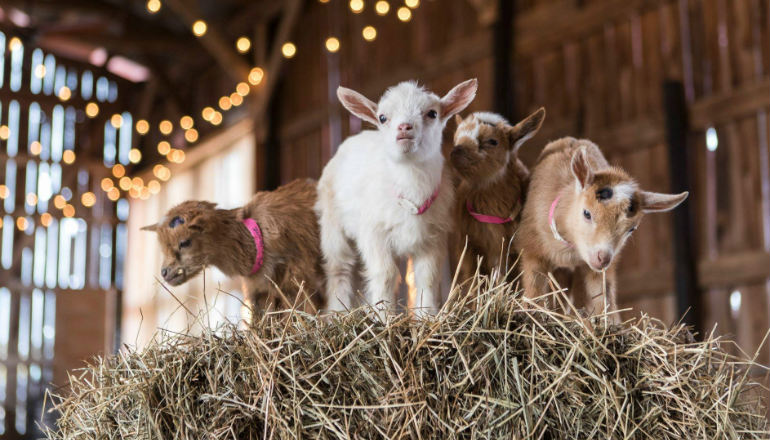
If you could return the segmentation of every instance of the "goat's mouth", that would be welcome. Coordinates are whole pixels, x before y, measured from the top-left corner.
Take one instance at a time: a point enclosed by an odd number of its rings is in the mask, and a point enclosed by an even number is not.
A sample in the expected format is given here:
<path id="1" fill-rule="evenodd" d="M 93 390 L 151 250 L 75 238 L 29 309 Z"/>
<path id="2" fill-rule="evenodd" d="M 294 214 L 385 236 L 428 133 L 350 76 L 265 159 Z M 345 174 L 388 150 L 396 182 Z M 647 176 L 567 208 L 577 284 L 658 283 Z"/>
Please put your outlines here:
<path id="1" fill-rule="evenodd" d="M 400 143 L 406 141 L 413 141 L 415 136 L 409 133 L 399 133 L 396 137 L 396 141 Z"/>
<path id="2" fill-rule="evenodd" d="M 175 269 L 167 275 L 164 279 L 167 283 L 173 286 L 179 286 L 187 281 L 199 272 L 199 269 L 187 270 L 182 267 Z"/>

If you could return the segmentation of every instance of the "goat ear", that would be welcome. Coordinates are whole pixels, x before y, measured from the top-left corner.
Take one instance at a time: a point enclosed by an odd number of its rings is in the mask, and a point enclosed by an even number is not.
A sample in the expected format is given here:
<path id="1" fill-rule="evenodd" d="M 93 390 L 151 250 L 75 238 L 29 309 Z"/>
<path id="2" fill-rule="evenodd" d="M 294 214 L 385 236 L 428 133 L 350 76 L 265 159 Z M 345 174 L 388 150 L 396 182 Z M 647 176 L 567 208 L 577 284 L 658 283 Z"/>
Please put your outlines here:
<path id="1" fill-rule="evenodd" d="M 477 79 L 473 78 L 474 79 L 467 80 L 457 85 L 444 96 L 440 99 L 441 111 L 441 117 L 443 121 L 447 121 L 451 117 L 457 114 L 463 110 L 472 102 L 476 95 L 478 84 Z"/>
<path id="2" fill-rule="evenodd" d="M 646 213 L 665 212 L 673 209 L 686 200 L 689 194 L 687 191 L 679 194 L 670 194 L 641 191 L 641 210 Z"/>
<path id="3" fill-rule="evenodd" d="M 344 107 L 353 114 L 364 120 L 378 126 L 377 114 L 377 105 L 373 102 L 361 94 L 351 89 L 339 86 L 337 90 L 337 94 L 338 98 Z"/>
<path id="4" fill-rule="evenodd" d="M 455 122 L 458 127 L 462 122 L 463 120 L 462 115 L 461 117 L 459 113 L 457 114 L 455 114 Z"/>
<path id="5" fill-rule="evenodd" d="M 546 110 L 542 107 L 512 127 L 508 125 L 504 125 L 506 133 L 509 137 L 509 142 L 512 150 L 515 154 L 521 146 L 538 132 L 545 118 L 546 114 Z"/>
<path id="6" fill-rule="evenodd" d="M 148 225 L 140 228 L 140 230 L 147 231 L 157 231 L 158 229 L 158 224 L 151 224 L 153 225 Z"/>
<path id="7" fill-rule="evenodd" d="M 576 179 L 579 189 L 582 190 L 593 181 L 593 172 L 586 156 L 585 149 L 584 147 L 580 147 L 573 155 L 571 161 L 571 170 Z"/>

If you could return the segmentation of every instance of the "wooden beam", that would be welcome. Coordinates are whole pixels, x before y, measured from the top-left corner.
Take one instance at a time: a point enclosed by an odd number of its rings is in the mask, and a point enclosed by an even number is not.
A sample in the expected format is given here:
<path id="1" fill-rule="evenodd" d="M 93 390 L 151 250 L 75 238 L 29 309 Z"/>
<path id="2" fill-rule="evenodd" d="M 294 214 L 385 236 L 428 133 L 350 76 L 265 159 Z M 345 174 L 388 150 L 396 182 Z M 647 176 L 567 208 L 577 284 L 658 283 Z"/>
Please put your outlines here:
<path id="1" fill-rule="evenodd" d="M 751 115 L 763 110 L 767 111 L 770 107 L 770 78 L 766 77 L 761 80 L 741 87 L 741 88 L 699 99 L 690 106 L 690 120 L 692 129 L 705 130 L 709 127 L 742 117 Z"/>
<path id="2" fill-rule="evenodd" d="M 761 283 L 765 282 L 770 276 L 770 253 L 763 251 L 750 251 L 743 253 L 724 255 L 714 260 L 703 260 L 698 263 L 699 280 L 702 285 L 712 287 L 732 288 L 738 285 Z"/>
<path id="3" fill-rule="evenodd" d="M 201 44 L 207 51 L 220 65 L 224 71 L 228 74 L 237 82 L 244 81 L 248 76 L 250 69 L 249 65 L 243 59 L 235 50 L 234 46 L 222 31 L 213 23 L 207 20 L 194 3 L 187 0 L 166 0 L 165 4 L 177 14 L 190 29 L 195 21 L 203 19 L 207 25 L 207 32 L 202 37 L 198 38 Z"/>

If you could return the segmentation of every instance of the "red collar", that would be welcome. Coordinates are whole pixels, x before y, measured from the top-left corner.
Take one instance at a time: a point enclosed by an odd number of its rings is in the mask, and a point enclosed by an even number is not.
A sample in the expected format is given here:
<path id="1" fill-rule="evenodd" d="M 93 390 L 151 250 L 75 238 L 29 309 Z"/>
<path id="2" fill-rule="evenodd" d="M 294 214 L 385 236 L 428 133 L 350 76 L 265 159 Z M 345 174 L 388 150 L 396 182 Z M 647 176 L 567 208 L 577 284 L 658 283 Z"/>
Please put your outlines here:
<path id="1" fill-rule="evenodd" d="M 435 190 L 430 197 L 423 202 L 422 205 L 418 206 L 402 195 L 400 194 L 398 195 L 399 203 L 404 206 L 411 210 L 412 214 L 417 215 L 422 215 L 432 206 L 433 202 L 437 199 L 440 189 L 441 185 L 441 180 Z"/>
<path id="2" fill-rule="evenodd" d="M 254 264 L 250 273 L 250 275 L 254 275 L 262 267 L 263 263 L 264 245 L 261 231 L 255 220 L 251 218 L 243 218 L 243 223 L 249 231 L 253 237 L 256 249 L 256 255 Z"/>
<path id="3" fill-rule="evenodd" d="M 466 208 L 468 212 L 473 218 L 482 223 L 499 224 L 504 224 L 513 221 L 512 217 L 505 218 L 489 215 L 481 214 L 474 211 L 470 200 L 466 200 Z"/>

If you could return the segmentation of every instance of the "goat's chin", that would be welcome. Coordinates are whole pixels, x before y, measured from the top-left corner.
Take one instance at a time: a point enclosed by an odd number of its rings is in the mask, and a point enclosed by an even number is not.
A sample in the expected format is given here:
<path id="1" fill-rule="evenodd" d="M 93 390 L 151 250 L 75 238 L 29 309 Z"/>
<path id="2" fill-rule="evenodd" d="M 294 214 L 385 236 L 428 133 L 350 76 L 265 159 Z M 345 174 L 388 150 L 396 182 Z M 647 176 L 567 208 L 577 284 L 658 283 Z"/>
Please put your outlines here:
<path id="1" fill-rule="evenodd" d="M 413 139 L 402 139 L 396 141 L 398 148 L 400 153 L 404 155 L 408 155 L 412 153 L 416 150 L 416 141 Z"/>

